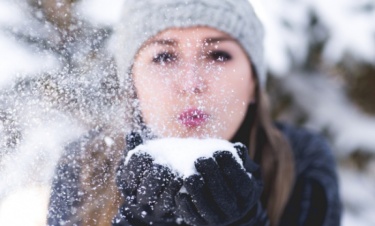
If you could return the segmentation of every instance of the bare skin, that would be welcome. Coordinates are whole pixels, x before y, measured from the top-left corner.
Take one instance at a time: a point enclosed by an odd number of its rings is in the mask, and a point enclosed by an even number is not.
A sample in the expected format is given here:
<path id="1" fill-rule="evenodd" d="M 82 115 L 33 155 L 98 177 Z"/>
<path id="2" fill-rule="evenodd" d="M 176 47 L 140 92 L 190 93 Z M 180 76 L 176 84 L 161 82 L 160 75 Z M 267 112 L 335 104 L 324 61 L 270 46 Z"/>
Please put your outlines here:
<path id="1" fill-rule="evenodd" d="M 169 29 L 162 32 L 147 41 L 137 54 L 133 70 L 133 77 L 143 117 L 147 125 L 161 137 L 194 137 L 199 138 L 212 137 L 230 140 L 241 125 L 250 102 L 254 100 L 255 81 L 252 74 L 249 59 L 237 41 L 227 34 L 212 28 L 204 27 L 192 27 L 180 29 Z"/>

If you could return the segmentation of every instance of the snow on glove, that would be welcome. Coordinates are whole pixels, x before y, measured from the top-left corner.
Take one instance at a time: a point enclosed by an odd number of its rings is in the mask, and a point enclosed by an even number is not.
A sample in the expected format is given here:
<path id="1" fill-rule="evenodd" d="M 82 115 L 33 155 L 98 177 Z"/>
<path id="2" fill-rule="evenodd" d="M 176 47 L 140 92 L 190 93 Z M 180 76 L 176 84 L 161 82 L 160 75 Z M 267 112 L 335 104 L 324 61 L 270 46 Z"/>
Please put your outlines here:
<path id="1" fill-rule="evenodd" d="M 150 155 L 144 153 L 132 155 L 126 166 L 124 159 L 121 162 L 117 172 L 117 185 L 122 194 L 124 201 L 123 205 L 120 207 L 119 212 L 112 221 L 112 226 L 139 225 L 175 225 L 176 220 L 174 215 L 175 207 L 174 197 L 180 189 L 182 185 L 182 180 L 176 178 L 174 174 L 166 167 L 154 163 Z M 133 133 L 127 136 L 127 151 L 133 149 L 138 145 L 142 144 L 142 140 L 139 134 Z"/>
<path id="2" fill-rule="evenodd" d="M 237 162 L 231 152 L 227 151 L 219 151 L 215 152 L 212 158 L 200 158 L 195 162 L 195 166 L 200 175 L 196 174 L 188 177 L 184 180 L 183 185 L 186 189 L 187 193 L 178 193 L 176 197 L 176 203 L 178 207 L 177 213 L 188 225 L 238 225 L 265 225 L 261 222 L 266 220 L 265 211 L 261 210 L 260 197 L 263 185 L 260 179 L 259 167 L 249 158 L 246 147 L 239 144 L 235 146 L 243 163 L 243 167 Z"/>

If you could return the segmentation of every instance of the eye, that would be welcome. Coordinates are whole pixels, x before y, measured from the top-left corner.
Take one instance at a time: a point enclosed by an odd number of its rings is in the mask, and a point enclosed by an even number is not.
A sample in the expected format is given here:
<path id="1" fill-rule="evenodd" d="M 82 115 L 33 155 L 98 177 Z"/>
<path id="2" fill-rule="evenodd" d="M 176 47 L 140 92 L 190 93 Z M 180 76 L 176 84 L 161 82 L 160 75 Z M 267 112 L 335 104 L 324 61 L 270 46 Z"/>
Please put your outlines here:
<path id="1" fill-rule="evenodd" d="M 177 57 L 175 54 L 168 52 L 163 52 L 156 54 L 153 58 L 153 63 L 162 64 L 162 65 L 170 63 L 174 61 L 176 61 Z"/>
<path id="2" fill-rule="evenodd" d="M 231 60 L 232 58 L 232 56 L 228 53 L 224 51 L 213 51 L 209 53 L 210 58 L 214 60 L 215 61 L 221 62 L 225 62 Z"/>

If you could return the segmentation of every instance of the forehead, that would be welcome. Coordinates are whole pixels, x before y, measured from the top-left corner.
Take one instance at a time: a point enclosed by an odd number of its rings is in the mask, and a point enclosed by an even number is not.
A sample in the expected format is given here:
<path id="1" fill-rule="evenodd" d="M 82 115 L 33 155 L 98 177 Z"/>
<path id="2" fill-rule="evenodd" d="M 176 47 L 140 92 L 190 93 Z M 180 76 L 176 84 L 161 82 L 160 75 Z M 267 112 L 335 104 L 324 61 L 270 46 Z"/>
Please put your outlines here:
<path id="1" fill-rule="evenodd" d="M 168 45 L 168 41 L 172 42 L 203 42 L 213 40 L 224 40 L 235 41 L 231 36 L 225 33 L 214 28 L 206 27 L 190 27 L 188 28 L 171 28 L 163 31 L 158 34 L 150 39 L 147 43 L 153 43 L 157 42 L 159 44 L 164 42 Z"/>

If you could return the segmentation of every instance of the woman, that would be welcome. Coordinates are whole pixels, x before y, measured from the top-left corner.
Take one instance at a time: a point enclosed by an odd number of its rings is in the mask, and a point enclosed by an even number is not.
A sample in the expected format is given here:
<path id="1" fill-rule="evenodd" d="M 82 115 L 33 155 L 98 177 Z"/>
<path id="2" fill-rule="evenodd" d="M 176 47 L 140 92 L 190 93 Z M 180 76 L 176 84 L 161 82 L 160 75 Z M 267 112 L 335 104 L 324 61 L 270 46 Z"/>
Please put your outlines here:
<path id="1" fill-rule="evenodd" d="M 120 84 L 123 88 L 123 106 L 116 106 L 126 114 L 113 118 L 113 124 L 91 132 L 88 136 L 68 147 L 58 166 L 52 187 L 48 219 L 49 225 L 272 225 L 323 225 L 328 226 L 339 225 L 341 208 L 338 193 L 337 179 L 332 155 L 323 138 L 306 131 L 277 123 L 273 124 L 269 115 L 265 91 L 266 78 L 263 57 L 263 28 L 252 7 L 247 0 L 188 0 L 127 0 L 125 6 L 124 16 L 117 33 L 116 59 Z M 244 173 L 225 150 L 217 152 L 213 159 L 197 159 L 196 166 L 199 175 L 194 175 L 182 181 L 162 166 L 154 164 L 149 156 L 134 158 L 125 166 L 123 160 L 129 150 L 146 140 L 164 137 L 201 138 L 214 137 L 245 144 L 249 149 L 237 147 L 247 173 Z M 182 185 L 187 189 L 184 193 L 180 191 Z M 130 133 L 125 142 L 125 135 Z"/>

